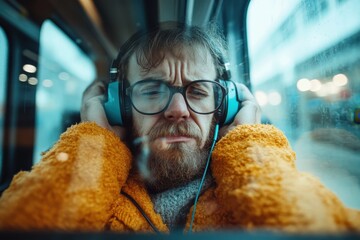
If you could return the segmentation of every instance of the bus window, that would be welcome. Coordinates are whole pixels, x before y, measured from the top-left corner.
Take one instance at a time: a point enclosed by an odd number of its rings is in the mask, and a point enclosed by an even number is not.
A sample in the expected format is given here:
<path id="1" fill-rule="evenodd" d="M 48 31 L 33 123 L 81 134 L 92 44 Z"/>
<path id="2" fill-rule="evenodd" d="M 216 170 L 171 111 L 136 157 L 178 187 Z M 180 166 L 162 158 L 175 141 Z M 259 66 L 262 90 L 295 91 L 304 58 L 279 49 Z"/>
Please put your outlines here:
<path id="1" fill-rule="evenodd" d="M 249 57 L 250 65 L 250 75 L 254 93 L 262 109 L 263 114 L 270 122 L 284 131 L 297 155 L 297 165 L 300 170 L 313 173 L 328 187 L 332 189 L 342 200 L 346 204 L 351 207 L 360 208 L 360 163 L 359 159 L 360 147 L 360 126 L 359 122 L 360 106 L 360 18 L 360 0 L 321 0 L 317 1 L 307 0 L 252 0 L 249 5 L 247 19 Z"/>
<path id="2" fill-rule="evenodd" d="M 41 27 L 40 38 L 38 80 L 32 84 L 37 84 L 36 103 L 36 144 L 34 152 L 34 163 L 39 161 L 42 153 L 50 148 L 58 139 L 61 133 L 72 123 L 79 122 L 80 118 L 79 114 L 82 94 L 86 87 L 95 79 L 96 73 L 95 66 L 89 57 L 59 28 L 51 20 L 46 20 Z"/>
<path id="3" fill-rule="evenodd" d="M 0 177 L 1 179 L 2 167 L 3 148 L 4 126 L 4 121 L 6 98 L 5 100 L 6 94 L 5 96 L 6 88 L 6 77 L 7 73 L 8 51 L 8 44 L 6 36 L 4 31 L 0 26 L 0 50 L 1 48 L 0 55 L 0 150 L 1 148 L 0 155 Z"/>

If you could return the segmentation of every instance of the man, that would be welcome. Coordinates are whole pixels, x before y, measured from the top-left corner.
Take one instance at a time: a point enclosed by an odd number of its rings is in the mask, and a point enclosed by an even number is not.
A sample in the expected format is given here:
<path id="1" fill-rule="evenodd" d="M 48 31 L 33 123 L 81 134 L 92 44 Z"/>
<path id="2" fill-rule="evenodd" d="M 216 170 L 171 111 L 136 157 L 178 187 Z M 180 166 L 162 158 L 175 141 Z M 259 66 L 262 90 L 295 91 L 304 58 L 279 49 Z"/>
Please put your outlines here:
<path id="1" fill-rule="evenodd" d="M 187 33 L 184 26 L 178 26 L 178 29 L 170 29 L 178 23 L 167 23 L 160 32 L 155 33 L 151 40 L 144 36 L 129 40 L 134 44 L 122 57 L 120 66 L 116 66 L 122 71 L 126 71 L 124 78 L 119 81 L 126 81 L 126 86 L 138 86 L 132 92 L 149 84 L 153 89 L 157 83 L 152 81 L 158 80 L 170 85 L 182 87 L 189 86 L 185 95 L 178 93 L 167 96 L 161 100 L 164 105 L 159 112 L 159 102 L 152 102 L 148 99 L 142 101 L 138 100 L 134 101 L 135 95 L 130 96 L 132 104 L 132 114 L 131 125 L 132 129 L 124 129 L 124 127 L 110 126 L 105 115 L 102 104 L 106 89 L 103 82 L 98 82 L 89 87 L 84 96 L 84 102 L 82 112 L 82 121 L 95 121 L 100 125 L 113 131 L 122 139 L 126 140 L 125 133 L 130 134 L 130 141 L 145 136 L 149 137 L 149 142 L 151 146 L 151 155 L 150 159 L 151 173 L 154 181 L 148 183 L 149 187 L 157 192 L 181 185 L 200 176 L 205 165 L 205 161 L 208 155 L 213 138 L 215 125 L 217 121 L 214 109 L 220 106 L 213 106 L 213 109 L 207 110 L 207 106 L 198 113 L 191 109 L 192 101 L 191 89 L 196 87 L 192 82 L 202 80 L 216 81 L 226 70 L 217 58 L 224 58 L 226 50 L 222 37 L 216 30 L 209 28 L 207 34 L 196 28 L 189 28 Z M 244 85 L 238 84 L 238 89 L 243 99 L 241 109 L 231 124 L 220 129 L 220 137 L 224 135 L 232 128 L 240 124 L 260 123 L 260 109 L 250 92 Z M 143 81 L 143 85 L 136 85 Z M 146 113 L 142 112 L 139 108 L 143 109 Z"/>
<path id="2" fill-rule="evenodd" d="M 336 231 L 357 228 L 347 219 L 357 219 L 357 214 L 347 210 L 334 195 L 320 189 L 316 181 L 298 174 L 294 166 L 295 155 L 281 132 L 270 126 L 260 124 L 259 108 L 249 90 L 241 84 L 236 85 L 238 96 L 241 96 L 241 107 L 232 122 L 218 130 L 222 112 L 218 112 L 227 93 L 219 83 L 226 70 L 224 66 L 225 51 L 223 39 L 214 28 L 204 29 L 175 24 L 164 26 L 131 39 L 126 48 L 122 50 L 116 68 L 119 76 L 115 79 L 125 85 L 122 93 L 127 96 L 128 106 L 123 127 L 110 125 L 103 106 L 106 93 L 105 83 L 95 82 L 85 92 L 81 111 L 83 123 L 72 127 L 63 134 L 59 142 L 43 156 L 43 160 L 29 173 L 19 173 L 0 201 L 0 228 L 5 229 L 48 229 L 81 230 L 148 231 L 195 230 L 242 228 L 249 229 L 256 227 L 296 231 Z M 303 200 L 296 189 L 302 189 L 302 185 L 296 182 L 301 178 L 307 190 L 313 197 Z M 322 201 L 327 198 L 328 205 L 324 207 L 319 203 L 321 211 L 317 216 L 308 204 Z M 211 171 L 207 171 L 210 157 L 218 132 L 221 139 L 215 148 L 211 165 Z M 132 148 L 132 157 L 127 147 Z M 126 147 L 119 139 L 125 141 Z"/>
<path id="3" fill-rule="evenodd" d="M 122 50 L 119 69 L 126 72 L 121 77 L 120 81 L 127 81 L 127 86 L 137 86 L 133 91 L 150 86 L 155 92 L 156 79 L 172 86 L 188 86 L 185 96 L 177 92 L 163 100 L 164 106 L 159 109 L 159 102 L 151 102 L 131 99 L 132 105 L 132 129 L 124 129 L 120 127 L 110 126 L 104 113 L 102 105 L 105 87 L 103 83 L 99 82 L 90 87 L 85 94 L 82 115 L 83 121 L 95 121 L 101 125 L 117 133 L 122 139 L 126 139 L 121 133 L 127 130 L 131 141 L 144 136 L 148 137 L 150 148 L 149 164 L 150 170 L 150 177 L 145 180 L 148 189 L 155 198 L 166 190 L 185 186 L 194 180 L 199 179 L 202 175 L 214 136 L 214 130 L 217 120 L 214 111 L 218 106 L 214 106 L 209 111 L 207 106 L 197 109 L 201 113 L 196 113 L 191 108 L 191 104 L 195 105 L 191 91 L 195 91 L 197 86 L 193 83 L 198 80 L 216 81 L 226 70 L 218 58 L 225 58 L 226 50 L 225 42 L 216 28 L 209 28 L 207 32 L 197 28 L 187 28 L 176 23 L 168 23 L 161 26 L 159 30 L 140 35 L 130 40 L 132 44 L 130 48 Z M 220 130 L 222 136 L 233 127 L 239 124 L 250 123 L 259 123 L 260 119 L 259 108 L 251 94 L 245 86 L 239 84 L 238 88 L 243 97 L 242 108 L 230 126 L 223 126 Z M 188 208 L 179 219 L 165 219 L 172 227 L 177 225 L 175 221 L 184 221 Z M 193 196 L 183 202 L 189 208 L 193 202 Z M 168 205 L 169 209 L 161 209 L 168 213 L 174 206 Z M 188 186 L 194 190 L 198 184 Z M 179 212 L 171 214 L 179 217 Z M 130 97 L 135 98 L 134 93 Z M 149 39 L 148 35 L 153 35 Z M 167 203 L 158 203 L 162 205 Z"/>

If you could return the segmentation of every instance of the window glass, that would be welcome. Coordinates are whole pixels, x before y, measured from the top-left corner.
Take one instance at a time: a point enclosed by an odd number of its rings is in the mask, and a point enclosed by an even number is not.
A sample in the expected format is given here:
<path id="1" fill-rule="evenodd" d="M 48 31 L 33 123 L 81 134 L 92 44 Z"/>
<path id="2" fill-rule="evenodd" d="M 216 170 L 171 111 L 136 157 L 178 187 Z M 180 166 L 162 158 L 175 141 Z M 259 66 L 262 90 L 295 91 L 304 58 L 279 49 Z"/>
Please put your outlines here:
<path id="1" fill-rule="evenodd" d="M 0 175 L 2 171 L 3 144 L 4 130 L 4 117 L 5 113 L 6 97 L 5 92 L 6 94 L 6 85 L 7 87 L 6 80 L 7 71 L 8 53 L 8 44 L 6 36 L 4 31 L 0 26 L 0 80 L 0 151 Z"/>
<path id="2" fill-rule="evenodd" d="M 51 21 L 47 20 L 42 26 L 40 36 L 39 63 L 37 87 L 36 100 L 36 144 L 34 154 L 34 162 L 40 161 L 41 153 L 50 148 L 58 139 L 61 133 L 72 123 L 79 121 L 79 113 L 82 94 L 86 87 L 95 79 L 96 73 L 95 67 L 93 63 L 81 49 Z"/>
<path id="3" fill-rule="evenodd" d="M 360 68 L 360 0 L 290 0 L 252 0 L 249 6 L 247 20 L 248 41 L 250 65 L 250 73 L 254 95 L 263 109 L 264 120 L 268 121 L 284 131 L 297 155 L 296 163 L 300 170 L 313 173 L 328 187 L 334 191 L 348 206 L 360 208 Z"/>

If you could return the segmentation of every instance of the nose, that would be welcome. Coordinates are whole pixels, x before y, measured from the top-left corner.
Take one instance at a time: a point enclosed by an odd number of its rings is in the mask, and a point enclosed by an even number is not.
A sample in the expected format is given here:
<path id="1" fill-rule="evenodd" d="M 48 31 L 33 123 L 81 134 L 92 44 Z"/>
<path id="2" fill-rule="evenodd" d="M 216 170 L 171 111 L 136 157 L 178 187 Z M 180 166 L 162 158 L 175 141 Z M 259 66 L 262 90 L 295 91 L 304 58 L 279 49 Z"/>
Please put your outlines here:
<path id="1" fill-rule="evenodd" d="M 164 113 L 165 117 L 166 118 L 172 121 L 178 121 L 185 120 L 190 117 L 190 113 L 184 98 L 180 93 L 175 93 L 173 96 L 171 101 L 168 107 L 165 111 Z"/>

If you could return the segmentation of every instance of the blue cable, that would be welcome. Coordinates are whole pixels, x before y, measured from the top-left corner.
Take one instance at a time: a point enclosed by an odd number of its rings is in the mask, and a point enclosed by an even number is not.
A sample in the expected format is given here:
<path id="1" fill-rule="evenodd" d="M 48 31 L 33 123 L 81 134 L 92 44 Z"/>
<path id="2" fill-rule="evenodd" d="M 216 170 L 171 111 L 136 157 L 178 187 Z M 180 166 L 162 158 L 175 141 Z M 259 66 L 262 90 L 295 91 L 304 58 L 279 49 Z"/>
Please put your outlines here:
<path id="1" fill-rule="evenodd" d="M 199 196 L 201 192 L 202 187 L 204 183 L 207 171 L 210 164 L 211 154 L 215 145 L 216 141 L 218 137 L 219 128 L 219 124 L 216 124 L 214 132 L 214 137 L 212 145 L 208 156 L 206 166 L 200 183 L 198 191 L 196 195 L 193 209 L 192 214 L 191 222 L 190 223 L 189 232 L 192 232 L 192 228 L 195 216 L 196 209 Z"/>

